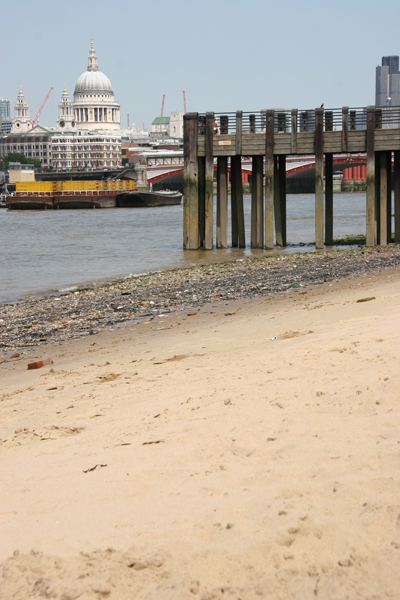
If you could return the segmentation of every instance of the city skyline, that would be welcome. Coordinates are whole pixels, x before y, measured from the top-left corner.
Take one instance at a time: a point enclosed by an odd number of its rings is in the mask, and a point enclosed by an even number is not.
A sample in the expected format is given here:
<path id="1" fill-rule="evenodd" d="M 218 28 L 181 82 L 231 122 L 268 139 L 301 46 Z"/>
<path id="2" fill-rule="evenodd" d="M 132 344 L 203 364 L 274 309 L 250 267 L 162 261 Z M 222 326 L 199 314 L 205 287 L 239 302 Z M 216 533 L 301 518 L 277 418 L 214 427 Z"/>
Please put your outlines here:
<path id="1" fill-rule="evenodd" d="M 45 0 L 33 4 L 22 0 L 18 6 L 20 19 L 16 25 L 15 12 L 9 3 L 2 9 L 3 21 L 3 45 L 7 49 L 0 67 L 0 97 L 10 99 L 12 112 L 21 85 L 33 120 L 50 88 L 54 88 L 40 117 L 41 126 L 55 126 L 64 85 L 72 97 L 77 79 L 86 69 L 90 37 L 94 39 L 100 69 L 110 79 L 116 99 L 121 104 L 121 127 L 127 127 L 127 117 L 141 130 L 143 120 L 149 132 L 154 118 L 160 115 L 163 94 L 165 98 L 164 114 L 183 109 L 183 89 L 186 93 L 188 111 L 257 110 L 276 107 L 295 108 L 314 108 L 323 102 L 325 107 L 362 106 L 375 103 L 375 69 L 381 62 L 382 56 L 400 54 L 396 36 L 400 5 L 392 1 L 380 2 L 378 14 L 372 1 L 346 3 L 339 0 L 332 9 L 310 0 L 300 4 L 290 0 L 279 7 L 255 0 L 246 3 L 204 0 L 201 6 L 178 0 L 167 2 L 156 1 L 147 6 L 135 1 L 118 0 L 112 8 L 102 0 L 82 3 L 72 0 L 67 7 Z"/>

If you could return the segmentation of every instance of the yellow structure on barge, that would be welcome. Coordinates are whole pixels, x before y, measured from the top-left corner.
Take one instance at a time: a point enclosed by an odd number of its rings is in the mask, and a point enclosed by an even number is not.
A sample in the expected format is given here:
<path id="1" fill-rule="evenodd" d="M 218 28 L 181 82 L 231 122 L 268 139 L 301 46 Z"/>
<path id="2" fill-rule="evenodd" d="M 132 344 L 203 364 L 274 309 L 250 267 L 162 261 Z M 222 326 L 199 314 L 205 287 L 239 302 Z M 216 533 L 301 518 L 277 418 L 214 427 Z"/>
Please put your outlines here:
<path id="1" fill-rule="evenodd" d="M 6 204 L 9 209 L 23 210 L 88 208 L 115 208 L 117 204 L 117 196 L 124 192 L 134 191 L 138 188 L 135 180 L 110 180 L 106 181 L 92 180 L 84 180 L 82 181 L 59 181 L 37 182 L 17 182 L 15 195 L 8 197 Z"/>

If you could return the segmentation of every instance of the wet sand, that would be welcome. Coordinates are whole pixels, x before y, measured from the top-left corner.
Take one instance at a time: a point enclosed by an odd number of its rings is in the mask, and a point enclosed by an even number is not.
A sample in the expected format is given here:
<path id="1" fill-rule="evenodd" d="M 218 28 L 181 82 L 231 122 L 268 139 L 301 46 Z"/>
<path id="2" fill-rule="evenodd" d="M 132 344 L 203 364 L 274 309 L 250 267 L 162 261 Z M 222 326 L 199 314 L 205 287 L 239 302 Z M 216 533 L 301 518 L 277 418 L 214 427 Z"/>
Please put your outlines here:
<path id="1" fill-rule="evenodd" d="M 394 268 L 361 277 L 329 281 L 306 289 L 294 288 L 283 294 L 209 304 L 190 317 L 186 310 L 120 329 L 24 350 L 25 354 L 0 364 L 2 385 L 1 460 L 0 598 L 168 599 L 341 598 L 400 598 L 400 486 L 398 477 L 400 442 L 400 269 Z M 55 364 L 28 372 L 27 362 L 51 357 Z"/>

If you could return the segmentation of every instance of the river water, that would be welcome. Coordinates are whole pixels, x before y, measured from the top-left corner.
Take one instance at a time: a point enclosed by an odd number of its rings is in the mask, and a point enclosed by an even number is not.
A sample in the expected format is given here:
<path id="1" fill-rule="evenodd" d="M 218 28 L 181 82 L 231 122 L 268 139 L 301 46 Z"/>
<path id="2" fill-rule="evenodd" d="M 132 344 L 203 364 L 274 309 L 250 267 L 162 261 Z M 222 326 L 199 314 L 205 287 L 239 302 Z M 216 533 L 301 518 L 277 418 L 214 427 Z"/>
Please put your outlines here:
<path id="1" fill-rule="evenodd" d="M 183 206 L 97 210 L 17 211 L 0 210 L 1 253 L 0 258 L 0 303 L 13 302 L 25 299 L 32 294 L 40 295 L 67 289 L 79 285 L 102 281 L 116 277 L 175 267 L 179 268 L 199 264 L 264 255 L 264 250 L 250 250 L 250 216 L 251 198 L 249 194 L 244 196 L 247 249 L 234 249 L 206 251 L 182 251 Z M 313 194 L 287 195 L 287 234 L 288 248 L 274 250 L 269 253 L 281 253 L 297 251 L 305 248 L 300 244 L 312 244 L 315 240 L 314 210 L 315 198 Z M 365 213 L 366 193 L 334 194 L 334 238 L 348 235 L 365 234 L 366 222 Z"/>

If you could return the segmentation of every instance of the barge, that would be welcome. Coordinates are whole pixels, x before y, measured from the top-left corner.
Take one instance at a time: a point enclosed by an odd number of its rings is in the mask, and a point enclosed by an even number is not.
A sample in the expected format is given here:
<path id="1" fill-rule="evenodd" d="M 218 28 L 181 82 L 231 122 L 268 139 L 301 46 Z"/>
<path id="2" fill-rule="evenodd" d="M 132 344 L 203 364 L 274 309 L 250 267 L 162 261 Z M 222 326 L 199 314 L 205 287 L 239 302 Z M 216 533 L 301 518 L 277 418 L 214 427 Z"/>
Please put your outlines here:
<path id="1" fill-rule="evenodd" d="M 164 191 L 154 191 L 150 192 L 142 191 L 133 191 L 120 193 L 117 198 L 117 206 L 122 207 L 151 207 L 158 206 L 179 205 L 182 200 L 182 192 L 166 190 Z"/>
<path id="2" fill-rule="evenodd" d="M 136 191 L 136 180 L 111 180 L 109 181 L 61 181 L 39 182 L 16 182 L 16 193 L 7 198 L 6 203 L 7 208 L 11 210 L 35 210 L 60 209 L 114 208 L 117 206 L 117 198 L 120 193 Z"/>

